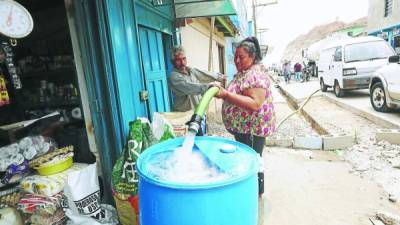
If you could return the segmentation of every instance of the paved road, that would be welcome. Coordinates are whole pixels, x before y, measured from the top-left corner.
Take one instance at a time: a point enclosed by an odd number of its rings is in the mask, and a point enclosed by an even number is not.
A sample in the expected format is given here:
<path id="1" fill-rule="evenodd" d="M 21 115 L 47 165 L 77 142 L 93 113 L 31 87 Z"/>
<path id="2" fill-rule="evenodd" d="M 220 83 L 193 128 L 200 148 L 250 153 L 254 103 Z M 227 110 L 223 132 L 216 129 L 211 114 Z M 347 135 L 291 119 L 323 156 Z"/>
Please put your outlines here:
<path id="1" fill-rule="evenodd" d="M 399 110 L 387 113 L 378 112 L 374 110 L 370 102 L 369 91 L 367 90 L 358 90 L 356 91 L 352 91 L 347 94 L 344 98 L 337 98 L 333 92 L 329 91 L 324 94 L 328 97 L 333 101 L 334 101 L 342 106 L 346 106 L 350 108 L 354 109 L 358 111 L 362 114 L 369 114 L 366 116 L 372 119 L 375 118 L 386 121 L 394 125 L 393 127 L 400 127 L 400 112 Z"/>
<path id="2" fill-rule="evenodd" d="M 333 93 L 332 89 L 328 89 L 328 92 L 323 93 L 319 91 L 316 96 L 320 95 L 324 95 L 330 100 L 341 106 L 358 114 L 374 122 L 386 127 L 391 128 L 400 128 L 400 111 L 398 110 L 393 112 L 385 113 L 378 112 L 373 109 L 370 103 L 368 90 L 358 90 L 349 92 L 345 97 L 341 98 L 337 98 Z M 317 80 L 312 81 L 303 83 L 292 82 L 286 85 L 285 82 L 279 82 L 279 84 L 284 91 L 298 102 L 302 102 L 306 98 L 315 91 L 319 89 L 319 84 Z"/>

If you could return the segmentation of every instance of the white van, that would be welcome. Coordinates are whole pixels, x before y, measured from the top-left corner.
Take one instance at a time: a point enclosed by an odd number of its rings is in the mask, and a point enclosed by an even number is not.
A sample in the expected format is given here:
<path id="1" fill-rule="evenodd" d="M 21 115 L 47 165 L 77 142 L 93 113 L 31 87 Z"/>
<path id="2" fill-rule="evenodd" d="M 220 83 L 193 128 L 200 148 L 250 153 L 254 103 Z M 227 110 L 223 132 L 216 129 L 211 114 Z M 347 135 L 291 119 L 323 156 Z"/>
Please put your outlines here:
<path id="1" fill-rule="evenodd" d="M 318 72 L 321 89 L 324 93 L 328 87 L 333 87 L 334 92 L 337 97 L 343 97 L 344 93 L 344 90 L 368 89 L 372 73 L 384 65 L 386 65 L 390 56 L 395 55 L 393 48 L 384 40 L 377 37 L 368 36 L 364 37 L 352 38 L 339 41 L 322 50 L 318 63 Z"/>

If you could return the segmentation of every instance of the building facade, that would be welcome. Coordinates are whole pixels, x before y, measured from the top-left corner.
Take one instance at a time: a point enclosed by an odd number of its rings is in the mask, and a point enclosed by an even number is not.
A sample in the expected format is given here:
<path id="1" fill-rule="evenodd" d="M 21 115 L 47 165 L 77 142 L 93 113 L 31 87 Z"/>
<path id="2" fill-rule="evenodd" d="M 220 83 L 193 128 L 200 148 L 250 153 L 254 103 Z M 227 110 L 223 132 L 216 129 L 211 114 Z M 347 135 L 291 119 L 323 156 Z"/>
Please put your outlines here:
<path id="1" fill-rule="evenodd" d="M 226 65 L 225 60 L 223 54 L 225 54 L 225 36 L 222 30 L 227 28 L 222 27 L 220 28 L 215 27 L 212 37 L 211 45 L 212 45 L 211 49 L 212 53 L 211 62 L 211 68 L 209 68 L 209 64 L 210 38 L 211 27 L 210 18 L 204 17 L 206 18 L 187 19 L 185 26 L 179 28 L 179 32 L 181 39 L 181 44 L 186 51 L 186 55 L 188 62 L 189 66 L 204 70 L 208 70 L 225 74 L 226 69 Z"/>
<path id="2" fill-rule="evenodd" d="M 369 0 L 368 23 L 368 35 L 378 36 L 388 41 L 398 54 L 400 54 L 400 0 Z"/>
<path id="3" fill-rule="evenodd" d="M 151 119 L 154 112 L 171 111 L 171 98 L 167 80 L 172 67 L 170 60 L 170 48 L 177 43 L 182 43 L 188 50 L 188 64 L 204 68 L 208 56 L 204 51 L 208 49 L 207 29 L 209 32 L 208 17 L 235 13 L 230 0 L 224 0 L 221 8 L 209 6 L 210 2 L 205 2 L 204 10 L 197 10 L 197 5 L 182 5 L 182 10 L 176 5 L 161 1 L 143 0 L 130 1 L 126 0 L 65 0 L 71 35 L 76 61 L 81 92 L 86 93 L 86 113 L 90 115 L 90 121 L 85 122 L 90 130 L 99 153 L 104 182 L 105 193 L 111 193 L 110 181 L 112 168 L 124 145 L 128 134 L 129 122 L 141 117 L 145 117 Z M 232 32 L 233 27 L 229 25 L 229 21 L 224 16 L 216 20 L 216 27 L 213 42 L 213 65 L 215 73 L 225 69 L 224 58 L 224 36 Z M 202 18 L 193 19 L 193 24 L 182 28 L 177 25 L 181 18 L 196 17 L 196 11 L 203 13 Z M 201 49 L 192 49 L 202 42 Z"/>

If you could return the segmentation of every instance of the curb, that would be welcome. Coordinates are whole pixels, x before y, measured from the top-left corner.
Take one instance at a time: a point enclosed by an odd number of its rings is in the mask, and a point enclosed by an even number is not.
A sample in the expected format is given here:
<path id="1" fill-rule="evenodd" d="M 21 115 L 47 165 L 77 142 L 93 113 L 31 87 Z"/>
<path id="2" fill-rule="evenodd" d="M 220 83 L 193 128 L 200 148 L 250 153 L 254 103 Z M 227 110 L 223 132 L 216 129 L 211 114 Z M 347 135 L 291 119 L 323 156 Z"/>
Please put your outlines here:
<path id="1" fill-rule="evenodd" d="M 320 136 L 296 136 L 292 138 L 267 139 L 266 146 L 271 146 L 284 147 L 305 149 L 314 150 L 325 150 L 325 151 L 341 149 L 345 149 L 354 145 L 354 137 L 350 135 L 340 134 L 330 134 L 327 129 L 326 129 L 313 118 L 309 113 L 303 109 L 299 111 L 306 120 L 310 123 L 311 127 L 317 131 Z M 279 85 L 274 78 L 270 76 L 271 80 L 274 81 L 276 87 L 281 91 L 282 95 L 286 97 L 287 102 L 297 109 L 301 106 L 298 105 L 304 101 L 301 100 L 297 101 L 297 99 Z"/>
<path id="2" fill-rule="evenodd" d="M 331 97 L 327 95 L 323 94 L 323 95 L 327 100 L 331 102 L 360 116 L 376 124 L 378 124 L 382 125 L 386 128 L 400 128 L 400 125 L 384 119 L 380 117 L 374 115 L 363 110 L 350 105 L 342 102 Z"/>
<path id="3" fill-rule="evenodd" d="M 318 134 L 322 135 L 326 135 L 330 134 L 330 133 L 309 114 L 303 109 L 299 111 L 310 124 L 312 128 L 314 128 L 317 132 Z M 295 97 L 294 97 L 284 89 L 278 84 L 277 84 L 283 95 L 287 97 L 288 102 L 293 105 L 296 109 L 296 111 L 299 107 L 299 102 L 297 102 Z"/>

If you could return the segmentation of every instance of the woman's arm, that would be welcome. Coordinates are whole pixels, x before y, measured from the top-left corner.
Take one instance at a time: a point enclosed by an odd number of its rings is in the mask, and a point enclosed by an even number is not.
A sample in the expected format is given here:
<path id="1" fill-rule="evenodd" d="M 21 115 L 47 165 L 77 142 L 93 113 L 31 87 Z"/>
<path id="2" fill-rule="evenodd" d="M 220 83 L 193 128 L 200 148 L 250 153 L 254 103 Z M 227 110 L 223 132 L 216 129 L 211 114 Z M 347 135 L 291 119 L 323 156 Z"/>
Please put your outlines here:
<path id="1" fill-rule="evenodd" d="M 265 100 L 266 90 L 263 88 L 253 88 L 247 89 L 243 91 L 243 95 L 231 93 L 224 89 L 225 88 L 220 87 L 220 91 L 216 97 L 224 99 L 224 100 L 243 108 L 244 108 L 251 111 L 256 111 L 260 109 L 262 105 Z"/>

